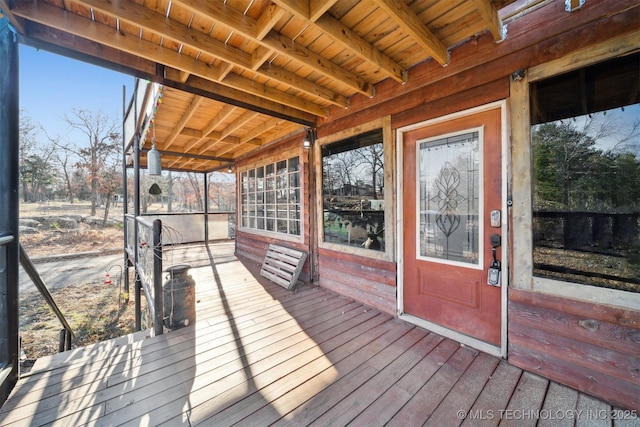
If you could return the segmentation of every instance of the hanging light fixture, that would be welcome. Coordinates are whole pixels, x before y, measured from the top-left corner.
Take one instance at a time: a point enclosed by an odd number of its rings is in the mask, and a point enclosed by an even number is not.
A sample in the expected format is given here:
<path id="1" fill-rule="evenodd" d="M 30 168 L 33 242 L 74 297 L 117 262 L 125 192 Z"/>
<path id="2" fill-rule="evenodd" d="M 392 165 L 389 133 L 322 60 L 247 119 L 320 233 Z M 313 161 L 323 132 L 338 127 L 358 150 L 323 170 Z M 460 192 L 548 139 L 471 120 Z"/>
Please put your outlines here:
<path id="1" fill-rule="evenodd" d="M 150 150 L 147 154 L 147 167 L 149 175 L 161 175 L 161 157 L 160 153 L 157 149 L 156 145 L 155 130 L 155 125 L 152 120 L 153 131 L 152 142 L 152 146 Z"/>
<path id="2" fill-rule="evenodd" d="M 306 129 L 305 138 L 304 136 L 303 144 L 303 148 L 306 149 L 310 149 L 312 145 L 312 139 L 311 135 L 312 131 L 310 129 Z"/>

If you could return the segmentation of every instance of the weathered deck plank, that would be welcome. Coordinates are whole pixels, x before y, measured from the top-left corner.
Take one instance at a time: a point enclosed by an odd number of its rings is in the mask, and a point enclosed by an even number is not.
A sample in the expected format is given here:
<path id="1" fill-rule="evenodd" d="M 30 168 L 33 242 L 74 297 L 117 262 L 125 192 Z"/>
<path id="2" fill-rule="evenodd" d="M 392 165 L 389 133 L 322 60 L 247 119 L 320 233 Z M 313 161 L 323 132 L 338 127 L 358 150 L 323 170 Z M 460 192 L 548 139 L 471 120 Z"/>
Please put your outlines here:
<path id="1" fill-rule="evenodd" d="M 21 379 L 7 402 L 0 410 L 0 426 L 45 425 L 233 425 L 252 426 L 355 425 L 489 425 L 552 425 L 548 419 L 506 419 L 502 413 L 535 415 L 535 411 L 558 414 L 582 410 L 593 415 L 612 410 L 608 404 L 524 371 L 497 359 L 318 287 L 303 286 L 294 293 L 259 277 L 260 265 L 235 258 L 232 244 L 177 249 L 171 263 L 184 263 L 195 258 L 191 274 L 196 281 L 197 323 L 154 338 L 139 334 L 40 359 L 30 374 Z M 600 425 L 600 419 L 577 420 L 576 425 Z"/>

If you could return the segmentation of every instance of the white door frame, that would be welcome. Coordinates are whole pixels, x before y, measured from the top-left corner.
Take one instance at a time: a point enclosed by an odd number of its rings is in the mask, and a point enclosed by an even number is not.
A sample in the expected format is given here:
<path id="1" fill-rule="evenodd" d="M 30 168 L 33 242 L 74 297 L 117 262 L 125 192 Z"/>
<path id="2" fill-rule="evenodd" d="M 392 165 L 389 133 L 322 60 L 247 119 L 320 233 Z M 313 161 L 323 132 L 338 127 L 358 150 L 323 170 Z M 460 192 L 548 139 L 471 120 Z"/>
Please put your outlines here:
<path id="1" fill-rule="evenodd" d="M 508 204 L 508 161 L 510 157 L 507 106 L 506 99 L 462 111 L 398 128 L 396 132 L 397 155 L 396 160 L 397 195 L 404 195 L 403 170 L 404 134 L 419 128 L 499 108 L 501 110 L 502 182 L 501 194 L 502 198 L 502 224 L 501 228 L 502 236 L 501 257 L 502 261 L 501 290 L 501 346 L 496 346 L 409 314 L 404 313 L 404 241 L 400 237 L 396 241 L 396 248 L 398 256 L 397 314 L 400 319 L 432 331 L 489 354 L 504 358 L 507 356 L 507 295 L 509 280 L 509 268 L 510 262 L 508 258 L 509 251 Z M 397 198 L 397 225 L 396 236 L 403 236 L 404 220 L 403 214 L 404 209 L 402 196 Z"/>

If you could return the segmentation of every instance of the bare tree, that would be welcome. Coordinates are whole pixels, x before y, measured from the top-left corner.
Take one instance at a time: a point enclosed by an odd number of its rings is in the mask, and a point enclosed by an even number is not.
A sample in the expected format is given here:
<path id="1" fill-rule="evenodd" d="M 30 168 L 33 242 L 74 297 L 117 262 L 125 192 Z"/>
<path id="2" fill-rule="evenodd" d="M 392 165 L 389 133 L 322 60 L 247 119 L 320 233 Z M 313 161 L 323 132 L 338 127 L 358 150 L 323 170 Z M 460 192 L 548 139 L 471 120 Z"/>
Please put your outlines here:
<path id="1" fill-rule="evenodd" d="M 73 182 L 73 176 L 75 172 L 74 161 L 71 157 L 73 151 L 70 147 L 69 142 L 62 142 L 62 138 L 59 136 L 53 137 L 49 135 L 46 129 L 42 128 L 47 138 L 56 149 L 53 155 L 53 159 L 58 165 L 62 173 L 64 182 L 65 191 L 69 200 L 69 203 L 73 204 L 75 192 Z"/>
<path id="2" fill-rule="evenodd" d="M 89 183 L 91 190 L 91 215 L 95 217 L 101 188 L 101 173 L 108 158 L 119 150 L 119 139 L 118 124 L 107 116 L 103 115 L 101 111 L 93 112 L 85 110 L 74 110 L 71 117 L 65 115 L 65 119 L 69 126 L 85 134 L 87 138 L 87 145 L 77 145 L 73 152 L 79 156 L 80 160 L 78 165 L 89 170 Z"/>
<path id="3" fill-rule="evenodd" d="M 373 188 L 373 198 L 378 200 L 378 182 L 381 176 L 379 172 L 382 172 L 384 167 L 384 158 L 383 143 L 375 144 L 366 146 L 354 151 L 354 155 L 360 160 L 360 164 L 363 164 L 367 166 L 368 173 L 370 174 Z M 381 187 L 384 185 L 380 183 Z"/>
<path id="4" fill-rule="evenodd" d="M 197 177 L 195 173 L 187 172 L 187 176 L 193 190 L 196 207 L 196 210 L 200 211 L 204 211 L 203 198 L 201 188 L 201 182 L 198 175 Z"/>
<path id="5" fill-rule="evenodd" d="M 23 109 L 20 113 L 19 132 L 19 159 L 21 190 L 24 202 L 35 201 L 36 199 L 46 197 L 44 193 L 46 189 L 45 187 L 52 183 L 55 174 L 51 166 L 51 160 L 54 151 L 50 145 L 38 144 L 38 133 L 39 127 L 32 122 L 30 117 Z"/>
<path id="6" fill-rule="evenodd" d="M 105 161 L 101 178 L 100 186 L 105 198 L 105 206 L 103 220 L 103 225 L 106 227 L 110 208 L 113 197 L 120 188 L 122 177 L 121 178 L 120 154 L 119 150 L 115 150 Z"/>

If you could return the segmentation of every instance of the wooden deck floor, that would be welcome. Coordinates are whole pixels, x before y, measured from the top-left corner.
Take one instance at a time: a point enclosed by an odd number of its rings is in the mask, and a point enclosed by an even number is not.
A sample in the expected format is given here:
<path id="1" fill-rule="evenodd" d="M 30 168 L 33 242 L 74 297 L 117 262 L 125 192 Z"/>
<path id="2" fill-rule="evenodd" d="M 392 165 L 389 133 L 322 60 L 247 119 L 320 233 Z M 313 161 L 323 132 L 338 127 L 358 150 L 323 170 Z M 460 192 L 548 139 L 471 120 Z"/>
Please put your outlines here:
<path id="1" fill-rule="evenodd" d="M 235 258 L 232 243 L 173 249 L 164 266 L 188 261 L 195 267 L 190 271 L 197 284 L 197 324 L 151 338 L 140 333 L 38 360 L 32 371 L 20 380 L 11 397 L 0 410 L 0 426 L 155 425 L 254 426 L 349 425 L 360 426 L 541 425 L 613 425 L 610 405 L 512 366 L 506 362 L 401 321 L 320 288 L 303 286 L 293 293 L 258 276 L 259 266 Z"/>

